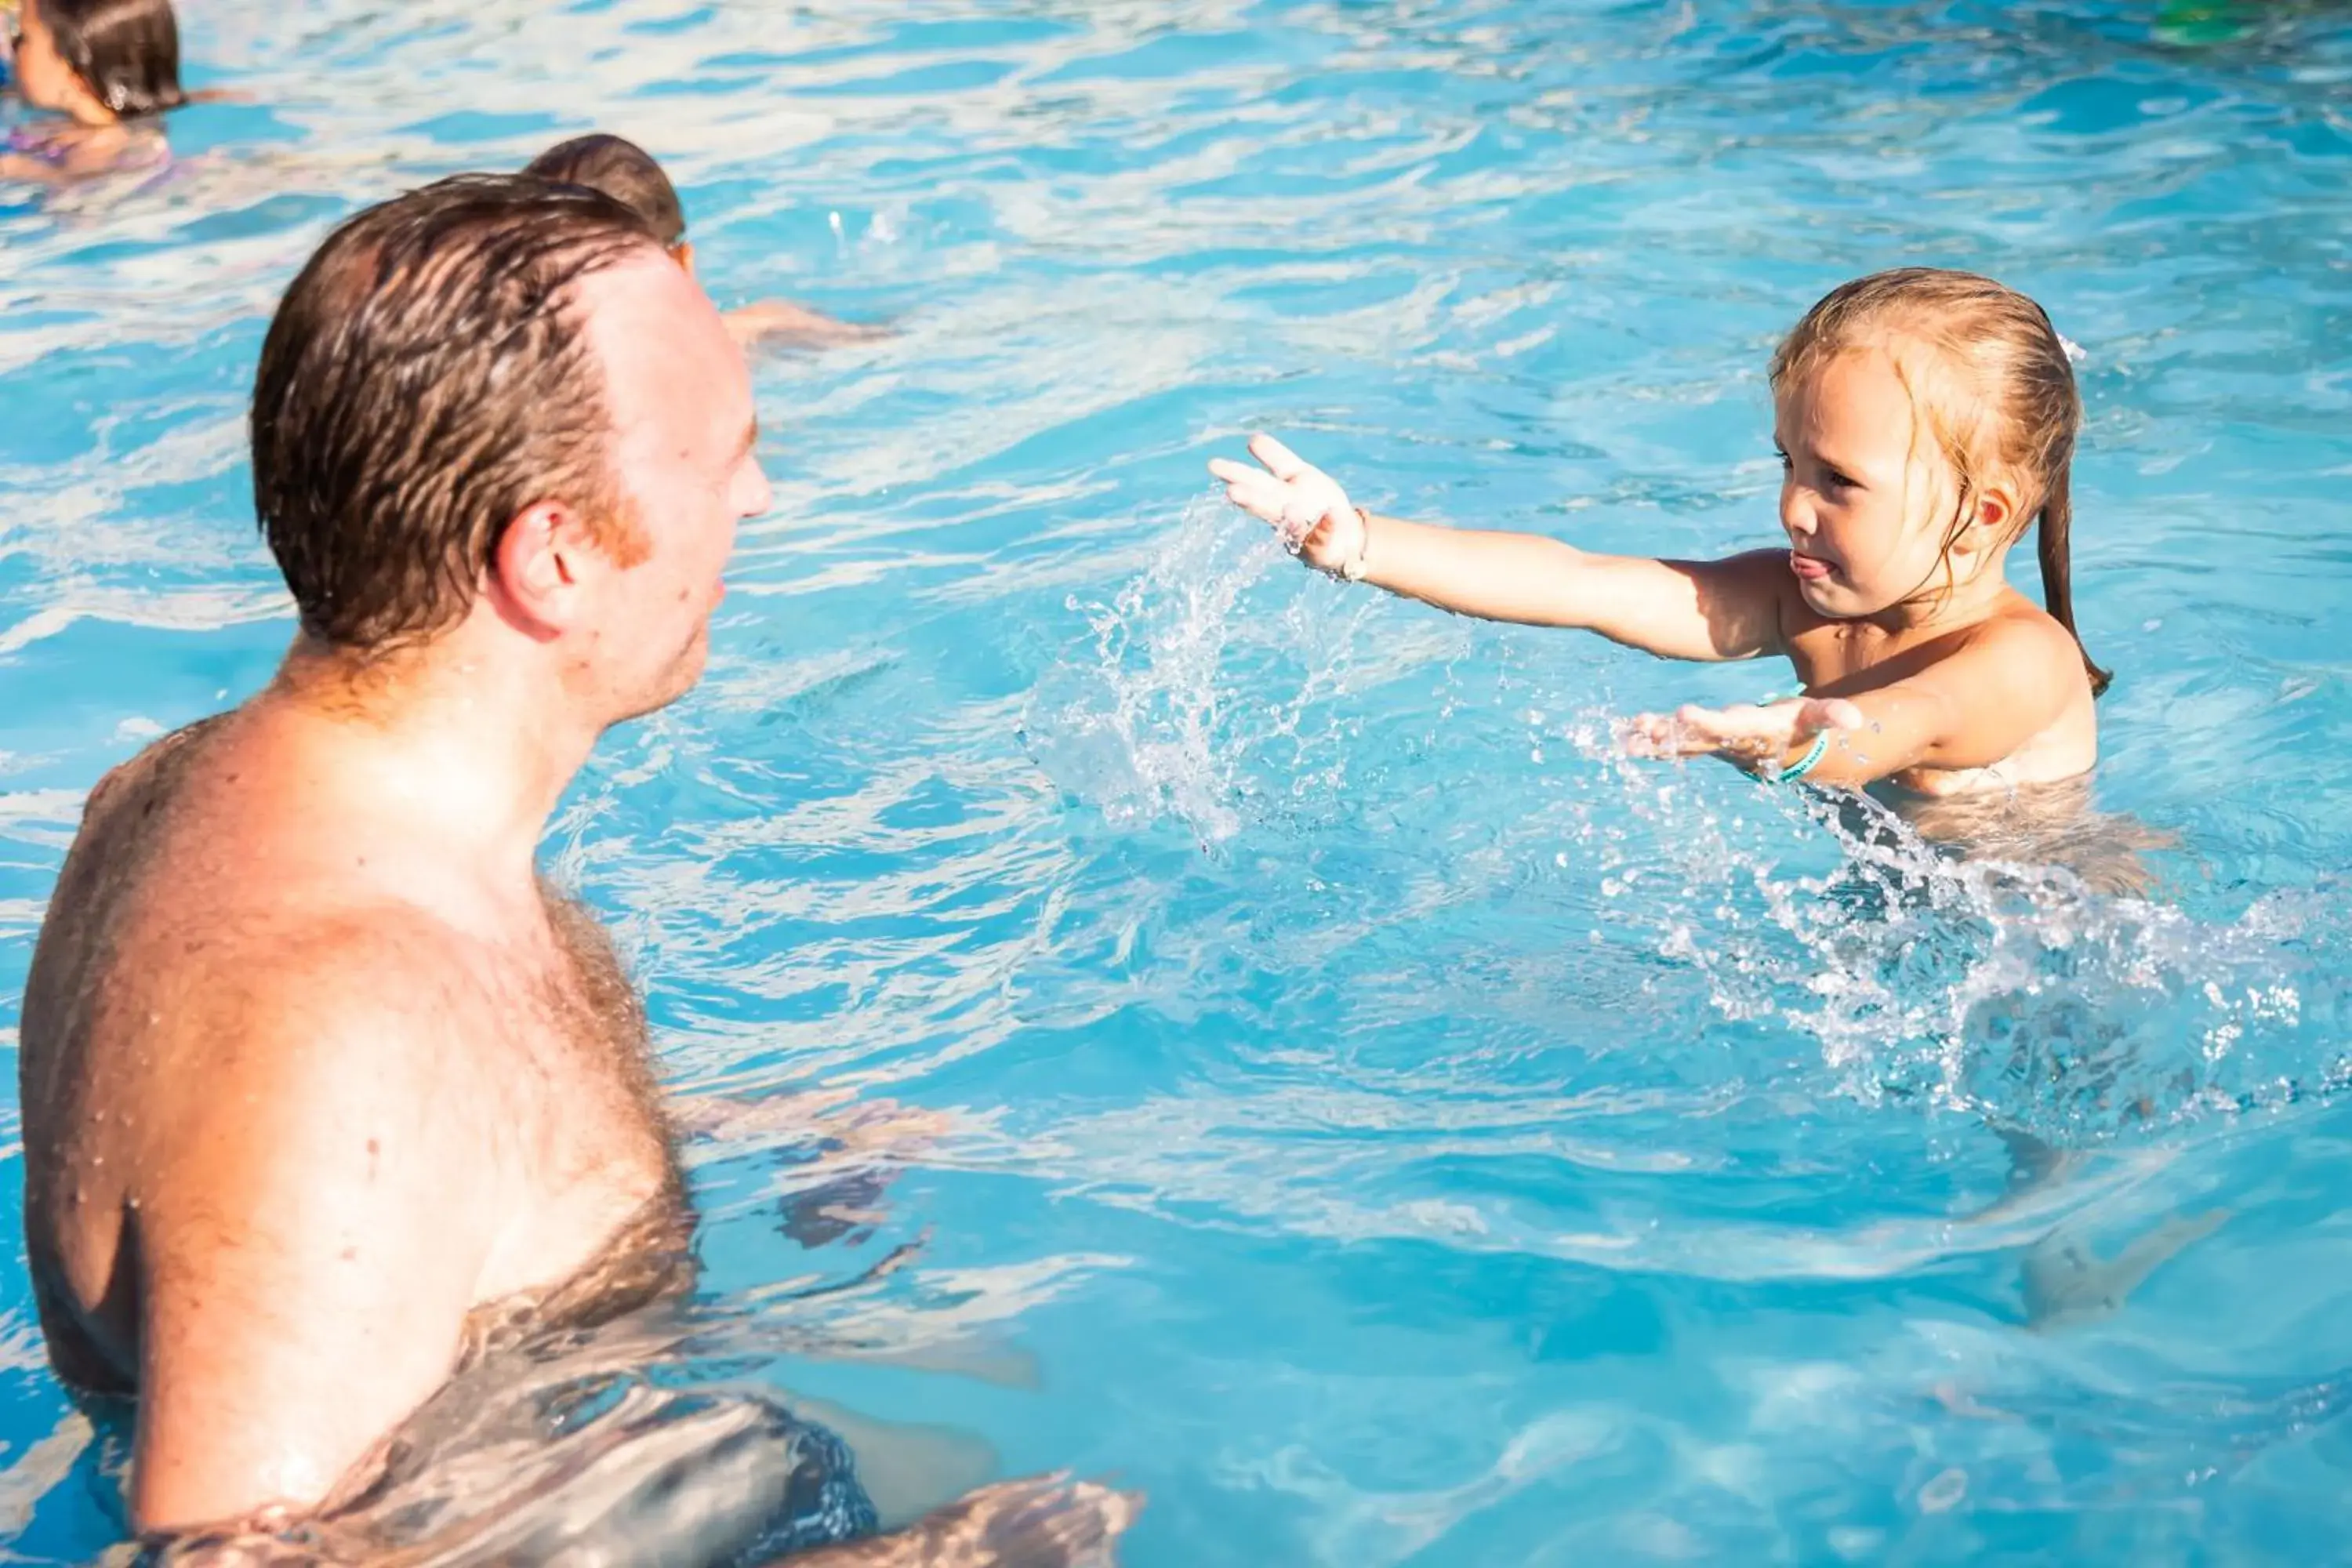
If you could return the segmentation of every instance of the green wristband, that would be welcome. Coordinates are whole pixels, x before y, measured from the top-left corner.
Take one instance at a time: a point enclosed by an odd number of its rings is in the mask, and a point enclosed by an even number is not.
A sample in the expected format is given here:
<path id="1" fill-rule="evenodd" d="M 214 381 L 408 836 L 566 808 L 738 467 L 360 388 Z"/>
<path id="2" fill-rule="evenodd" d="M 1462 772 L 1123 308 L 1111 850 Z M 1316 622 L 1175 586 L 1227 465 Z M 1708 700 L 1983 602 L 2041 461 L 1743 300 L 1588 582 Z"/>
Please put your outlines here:
<path id="1" fill-rule="evenodd" d="M 1817 732 L 1811 747 L 1797 763 L 1781 767 L 1771 781 L 1786 784 L 1802 780 L 1819 764 L 1825 755 L 1830 743 L 1830 731 L 1824 730 Z"/>

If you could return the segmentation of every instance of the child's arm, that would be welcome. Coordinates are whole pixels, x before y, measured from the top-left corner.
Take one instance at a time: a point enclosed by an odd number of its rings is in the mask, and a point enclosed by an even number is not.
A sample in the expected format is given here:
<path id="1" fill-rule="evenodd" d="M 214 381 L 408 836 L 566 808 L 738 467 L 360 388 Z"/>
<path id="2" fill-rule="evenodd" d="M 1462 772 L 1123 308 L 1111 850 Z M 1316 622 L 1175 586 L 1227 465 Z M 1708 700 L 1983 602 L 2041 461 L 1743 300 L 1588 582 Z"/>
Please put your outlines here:
<path id="1" fill-rule="evenodd" d="M 1621 644 L 1663 657 L 1691 660 L 1744 660 L 1780 651 L 1777 584 L 1789 577 L 1786 552 L 1750 553 L 1714 562 L 1672 561 L 1595 554 L 1541 535 L 1459 530 L 1369 516 L 1361 580 L 1446 610 L 1492 620 L 1592 631 Z"/>
<path id="2" fill-rule="evenodd" d="M 876 325 L 848 322 L 782 300 L 765 300 L 723 312 L 723 321 L 739 345 L 746 347 L 763 342 L 791 342 L 806 347 L 828 347 L 890 336 L 890 329 Z"/>
<path id="3" fill-rule="evenodd" d="M 133 133 L 115 125 L 73 133 L 54 142 L 60 154 L 53 159 L 0 153 L 0 178 L 58 186 L 110 174 L 124 165 L 132 151 L 163 144 L 161 137 L 152 132 Z"/>
<path id="4" fill-rule="evenodd" d="M 1693 660 L 1744 659 L 1780 651 L 1779 603 L 1789 576 L 1784 552 L 1758 552 L 1716 562 L 1675 562 L 1593 554 L 1540 535 L 1454 530 L 1359 512 L 1337 483 L 1269 437 L 1260 436 L 1249 447 L 1264 471 L 1222 458 L 1209 465 L 1232 500 L 1281 530 L 1285 543 L 1311 565 L 1454 612 L 1492 620 L 1591 630 L 1620 643 L 1661 656 Z"/>
<path id="5" fill-rule="evenodd" d="M 12 181 L 51 185 L 63 184 L 67 177 L 64 173 L 42 160 L 17 153 L 0 153 L 0 181 Z"/>
<path id="6" fill-rule="evenodd" d="M 2058 721 L 2082 685 L 2079 650 L 2062 627 L 2040 616 L 2005 615 L 1868 670 L 1824 685 L 1802 698 L 1763 706 L 1715 710 L 1687 707 L 1672 715 L 1645 715 L 1631 722 L 1629 748 L 1651 755 L 1715 755 L 1769 775 L 1804 763 L 1817 735 L 1828 734 L 1826 748 L 1804 774 L 1809 782 L 1857 787 L 1918 767 L 1958 771 L 2000 763 Z"/>

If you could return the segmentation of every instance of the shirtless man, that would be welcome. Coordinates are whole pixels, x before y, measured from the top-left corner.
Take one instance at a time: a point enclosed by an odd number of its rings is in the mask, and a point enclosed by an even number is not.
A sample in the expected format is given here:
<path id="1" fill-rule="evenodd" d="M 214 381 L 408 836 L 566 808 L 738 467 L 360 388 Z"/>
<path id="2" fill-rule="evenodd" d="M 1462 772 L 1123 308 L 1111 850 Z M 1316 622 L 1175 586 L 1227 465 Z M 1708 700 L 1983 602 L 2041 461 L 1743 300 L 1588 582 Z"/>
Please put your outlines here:
<path id="1" fill-rule="evenodd" d="M 71 1384 L 138 1398 L 130 1509 L 142 1531 L 267 1529 L 333 1512 L 379 1473 L 392 1433 L 459 1370 L 531 1328 L 614 1315 L 684 1281 L 690 1217 L 649 1062 L 643 1013 L 594 921 L 542 887 L 533 859 L 550 812 L 605 727 L 670 703 L 697 680 L 737 522 L 768 507 L 746 367 L 714 308 L 625 209 L 595 194 L 520 177 L 462 177 L 369 209 L 336 230 L 288 291 L 265 342 L 251 415 L 256 507 L 299 611 L 299 629 L 275 681 L 246 705 L 162 741 L 99 784 L 49 909 L 27 984 L 20 1042 L 28 1252 L 54 1364 Z M 1051 1485 L 986 1491 L 898 1536 L 815 1552 L 816 1562 L 1097 1562 L 1128 1517 L 1123 1500 Z M 871 1514 L 837 1443 L 814 1445 L 841 1537 L 871 1530 Z"/>

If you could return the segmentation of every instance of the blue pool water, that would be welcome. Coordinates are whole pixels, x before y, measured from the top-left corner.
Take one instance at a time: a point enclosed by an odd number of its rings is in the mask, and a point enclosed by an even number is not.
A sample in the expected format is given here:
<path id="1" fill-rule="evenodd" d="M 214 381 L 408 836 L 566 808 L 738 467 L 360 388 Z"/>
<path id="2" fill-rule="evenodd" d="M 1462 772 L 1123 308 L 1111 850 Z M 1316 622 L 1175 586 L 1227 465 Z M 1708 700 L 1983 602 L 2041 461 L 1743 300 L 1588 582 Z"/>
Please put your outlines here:
<path id="1" fill-rule="evenodd" d="M 765 1331 L 725 1369 L 875 1417 L 977 1433 L 1008 1473 L 1066 1467 L 1147 1491 L 1134 1565 L 2344 1561 L 2352 1450 L 2352 10 L 2339 5 L 1291 4 L 935 0 L 833 6 L 186 2 L 192 76 L 242 95 L 175 118 L 171 174 L 0 212 L 0 1044 L 82 795 L 109 764 L 264 681 L 291 625 L 251 522 L 240 418 L 267 311 L 328 224 L 368 199 L 598 126 L 638 137 L 671 163 L 721 303 L 780 294 L 900 328 L 887 342 L 757 366 L 775 510 L 746 531 L 706 684 L 678 708 L 611 737 L 559 818 L 550 859 L 614 923 L 647 989 L 670 1079 L 733 1110 L 696 1154 L 713 1300 Z M 1383 510 L 1663 554 L 1726 552 L 1774 539 L 1765 353 L 1830 283 L 1910 260 L 1985 268 L 2036 294 L 2084 354 L 2076 584 L 2088 647 L 2114 668 L 2092 826 L 1965 861 L 1865 811 L 1608 754 L 1607 717 L 1691 698 L 1749 698 L 1782 674 L 1660 666 L 1588 639 L 1474 626 L 1310 577 L 1209 498 L 1201 463 L 1272 427 Z M 113 1538 L 115 1483 L 44 1363 L 19 1250 L 0 1264 L 0 1543 L 27 1561 L 83 1561 Z M 867 1162 L 814 1227 L 779 1208 L 844 1160 Z M 764 1124 L 825 1088 L 817 1143 Z M 10 1098 L 0 1199 L 22 1179 Z"/>

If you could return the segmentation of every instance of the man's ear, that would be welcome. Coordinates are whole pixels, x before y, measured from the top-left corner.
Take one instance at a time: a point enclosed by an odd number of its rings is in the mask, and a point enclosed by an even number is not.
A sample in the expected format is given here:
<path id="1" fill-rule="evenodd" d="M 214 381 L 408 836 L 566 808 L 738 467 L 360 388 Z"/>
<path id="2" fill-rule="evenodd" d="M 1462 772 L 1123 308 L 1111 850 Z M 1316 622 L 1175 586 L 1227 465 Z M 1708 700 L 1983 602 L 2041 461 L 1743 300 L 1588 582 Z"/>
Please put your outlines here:
<path id="1" fill-rule="evenodd" d="M 551 640 L 583 619 L 583 599 L 590 578 L 602 563 L 583 519 L 563 501 L 543 500 L 531 504 L 511 519 L 493 549 L 484 591 L 505 621 L 535 640 Z"/>
<path id="2" fill-rule="evenodd" d="M 695 276 L 695 248 L 691 242 L 682 239 L 670 248 L 670 254 L 691 279 Z"/>

